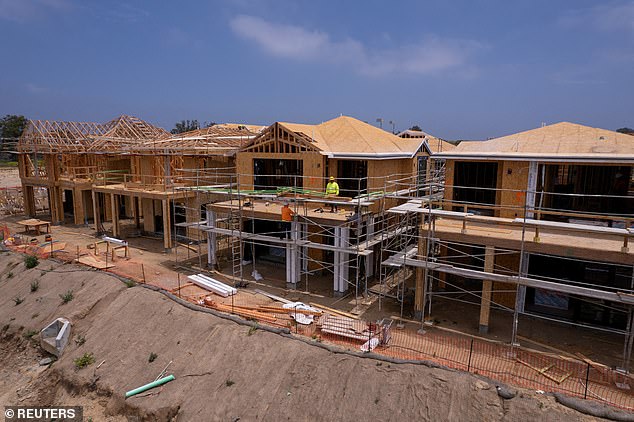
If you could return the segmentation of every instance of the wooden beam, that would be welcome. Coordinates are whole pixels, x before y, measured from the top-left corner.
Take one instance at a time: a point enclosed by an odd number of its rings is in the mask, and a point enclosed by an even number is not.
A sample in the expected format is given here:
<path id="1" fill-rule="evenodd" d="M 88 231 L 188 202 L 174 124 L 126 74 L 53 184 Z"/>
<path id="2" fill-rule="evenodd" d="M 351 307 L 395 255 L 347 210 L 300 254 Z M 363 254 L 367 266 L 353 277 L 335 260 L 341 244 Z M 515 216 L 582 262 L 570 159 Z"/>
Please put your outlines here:
<path id="1" fill-rule="evenodd" d="M 145 232 L 152 233 L 156 231 L 155 223 L 154 200 L 147 198 L 138 198 L 141 202 L 142 207 L 143 223 L 143 229 Z"/>
<path id="2" fill-rule="evenodd" d="M 54 205 L 54 210 L 51 210 L 51 214 L 53 218 L 52 218 L 54 223 L 63 224 L 64 220 L 63 197 L 62 199 L 63 192 L 61 188 L 55 186 L 50 189 L 51 195 L 52 196 L 51 201 Z"/>
<path id="3" fill-rule="evenodd" d="M 112 223 L 112 227 L 113 237 L 120 237 L 119 219 L 118 206 L 118 195 L 111 194 L 111 203 Z"/>
<path id="4" fill-rule="evenodd" d="M 93 206 L 94 230 L 98 232 L 101 224 L 100 213 L 99 205 L 97 197 L 98 193 L 94 192 L 96 191 L 91 191 Z"/>
<path id="5" fill-rule="evenodd" d="M 74 218 L 74 224 L 79 225 L 84 224 L 85 218 L 84 204 L 82 191 L 78 188 L 73 188 L 72 191 L 73 202 Z"/>
<path id="6" fill-rule="evenodd" d="M 490 314 L 492 287 L 492 280 L 483 280 L 480 313 L 479 330 L 480 334 L 484 334 L 488 333 Z M 494 268 L 495 248 L 492 246 L 485 246 L 485 253 L 484 272 L 493 273 Z"/>
<path id="7" fill-rule="evenodd" d="M 162 199 L 163 221 L 164 243 L 164 249 L 171 249 L 172 245 L 171 231 L 170 222 L 171 221 L 170 216 L 170 212 L 169 201 L 166 199 Z"/>
<path id="8" fill-rule="evenodd" d="M 33 186 L 28 186 L 23 183 L 22 186 L 22 190 L 24 198 L 24 210 L 25 214 L 31 217 L 36 217 L 36 207 L 35 203 L 34 190 Z"/>
<path id="9" fill-rule="evenodd" d="M 133 196 L 131 197 L 132 203 L 132 208 L 135 225 L 135 226 L 138 230 L 140 227 L 140 210 L 141 212 L 139 201 L 140 203 L 140 198 L 136 197 L 137 196 Z"/>
<path id="10" fill-rule="evenodd" d="M 426 269 L 422 268 L 416 268 L 415 300 L 415 315 L 416 319 L 421 319 L 424 309 L 425 285 L 425 281 Z M 422 236 L 418 236 L 418 256 L 427 256 L 427 239 Z"/>

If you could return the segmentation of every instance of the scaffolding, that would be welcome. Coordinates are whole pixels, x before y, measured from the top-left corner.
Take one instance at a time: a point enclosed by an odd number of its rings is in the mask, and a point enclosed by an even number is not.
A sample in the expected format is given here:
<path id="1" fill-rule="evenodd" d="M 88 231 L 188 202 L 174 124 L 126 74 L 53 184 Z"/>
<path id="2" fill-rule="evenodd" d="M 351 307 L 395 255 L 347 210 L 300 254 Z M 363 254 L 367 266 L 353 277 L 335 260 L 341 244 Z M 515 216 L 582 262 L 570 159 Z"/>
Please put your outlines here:
<path id="1" fill-rule="evenodd" d="M 261 254 L 255 250 L 268 250 L 266 260 L 284 264 L 286 268 L 284 287 L 309 293 L 311 282 L 316 279 L 332 278 L 332 293 L 339 297 L 354 296 L 355 312 L 362 313 L 376 301 L 392 298 L 398 301 L 402 310 L 406 300 L 406 282 L 414 271 L 399 263 L 400 270 L 381 263 L 395 247 L 408 250 L 407 245 L 415 244 L 420 218 L 415 212 L 393 212 L 390 208 L 407 200 L 421 202 L 418 193 L 434 192 L 429 197 L 442 196 L 442 185 L 439 178 L 444 168 L 440 165 L 423 184 L 418 175 L 391 175 L 380 179 L 382 187 L 372 191 L 362 187 L 369 185 L 368 178 L 351 179 L 357 184 L 356 195 L 350 198 L 330 197 L 323 192 L 304 188 L 303 176 L 293 176 L 293 186 L 262 186 L 258 189 L 241 189 L 239 176 L 230 168 L 187 170 L 179 169 L 181 185 L 187 186 L 174 188 L 174 192 L 187 191 L 195 195 L 193 208 L 175 207 L 174 222 L 183 220 L 197 212 L 198 207 L 205 207 L 205 218 L 199 221 L 175 223 L 175 226 L 186 229 L 188 236 L 178 235 L 181 244 L 207 244 L 207 256 L 205 260 L 199 252 L 197 270 L 219 271 L 233 279 L 235 286 L 261 280 Z M 286 203 L 293 209 L 293 221 L 281 221 L 281 206 Z"/>
<path id="2" fill-rule="evenodd" d="M 518 345 L 520 320 L 527 318 L 542 319 L 624 336 L 622 369 L 629 372 L 633 339 L 632 306 L 634 302 L 634 260 L 628 243 L 634 234 L 632 227 L 634 215 L 609 212 L 585 212 L 539 207 L 539 200 L 530 204 L 528 199 L 546 195 L 591 198 L 599 195 L 568 194 L 511 189 L 494 189 L 497 195 L 512 195 L 524 198 L 521 205 L 502 205 L 457 201 L 452 198 L 429 197 L 421 202 L 413 201 L 390 209 L 405 220 L 411 211 L 419 216 L 420 229 L 415 237 L 419 240 L 386 244 L 391 256 L 383 263 L 392 266 L 400 265 L 416 269 L 416 289 L 424 291 L 417 295 L 415 308 L 422 327 L 433 322 L 432 303 L 440 304 L 445 301 L 461 302 L 480 306 L 480 333 L 488 332 L 491 308 L 512 314 L 510 345 Z M 626 196 L 602 195 L 615 201 L 634 201 L 631 190 Z M 556 274 L 541 261 L 570 267 Z M 528 309 L 527 293 L 529 289 L 536 298 Z M 503 212 L 520 215 L 514 218 L 494 217 Z M 546 312 L 548 307 L 561 306 L 562 312 Z M 452 190 L 461 188 L 478 189 L 471 186 L 446 186 Z M 576 310 L 567 317 L 563 316 L 563 308 Z M 494 215 L 478 215 L 482 209 Z M 588 315 L 590 308 L 596 315 Z M 580 274 L 576 267 L 585 269 Z"/>
<path id="3" fill-rule="evenodd" d="M 332 293 L 336 296 L 354 295 L 355 312 L 377 300 L 380 309 L 387 299 L 398 303 L 401 319 L 413 298 L 413 308 L 422 328 L 433 323 L 432 308 L 450 300 L 480 306 L 480 333 L 487 333 L 492 310 L 513 314 L 510 344 L 518 344 L 520 321 L 525 318 L 537 318 L 586 327 L 624 336 L 623 367 L 628 371 L 633 339 L 632 306 L 634 302 L 634 264 L 628 242 L 633 234 L 631 226 L 634 216 L 603 213 L 583 213 L 584 224 L 579 224 L 580 213 L 530 205 L 528 200 L 535 192 L 513 189 L 495 189 L 500 194 L 522 195 L 522 205 L 496 205 L 459 201 L 444 197 L 443 189 L 455 189 L 463 186 L 444 185 L 440 177 L 431 177 L 421 184 L 417 176 L 393 175 L 384 181 L 382 190 L 361 191 L 353 198 L 328 198 L 322 193 L 302 189 L 299 181 L 293 186 L 254 190 L 240 190 L 239 178 L 230 172 L 225 174 L 225 184 L 217 183 L 216 170 L 210 169 L 195 175 L 197 181 L 188 188 L 196 191 L 200 199 L 196 202 L 207 206 L 207 219 L 199 223 L 198 242 L 208 242 L 208 264 L 216 265 L 215 256 L 224 248 L 230 274 L 237 283 L 247 279 L 257 281 L 258 256 L 254 251 L 257 247 L 275 248 L 280 259 L 286 266 L 285 288 L 308 291 L 314 275 L 327 274 L 333 278 Z M 560 295 L 567 295 L 581 302 L 610 312 L 626 322 L 621 328 L 567 320 L 525 308 L 527 289 L 539 292 L 543 300 Z M 627 285 L 614 287 L 539 274 L 529 264 L 541 256 L 556 257 L 576 262 L 592 262 L 608 265 L 620 276 L 629 277 Z M 285 229 L 280 218 L 280 205 L 284 202 L 291 204 L 296 218 Z M 477 215 L 477 209 L 520 213 L 521 217 L 511 218 Z M 315 205 L 325 208 L 336 205 L 345 210 L 341 214 L 315 213 Z M 268 220 L 281 224 L 262 229 L 256 228 L 255 220 Z M 573 242 L 562 258 L 559 242 Z M 591 221 L 611 221 L 614 228 L 590 224 Z M 241 269 L 246 265 L 252 265 L 251 277 Z M 438 165 L 438 176 L 444 174 L 444 166 Z M 604 249 L 601 253 L 589 252 L 589 248 Z M 552 221 L 570 217 L 573 222 Z"/>

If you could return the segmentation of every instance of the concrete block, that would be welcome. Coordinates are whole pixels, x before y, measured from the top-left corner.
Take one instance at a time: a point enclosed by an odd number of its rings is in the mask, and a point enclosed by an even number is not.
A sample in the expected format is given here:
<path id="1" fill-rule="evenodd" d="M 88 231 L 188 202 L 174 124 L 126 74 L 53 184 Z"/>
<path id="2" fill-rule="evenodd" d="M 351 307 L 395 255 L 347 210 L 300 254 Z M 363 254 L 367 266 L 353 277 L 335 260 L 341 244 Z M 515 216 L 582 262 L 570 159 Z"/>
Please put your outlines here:
<path id="1" fill-rule="evenodd" d="M 60 357 L 70 338 L 71 330 L 71 322 L 64 318 L 58 318 L 42 329 L 40 333 L 40 346 L 46 351 L 58 357 Z"/>

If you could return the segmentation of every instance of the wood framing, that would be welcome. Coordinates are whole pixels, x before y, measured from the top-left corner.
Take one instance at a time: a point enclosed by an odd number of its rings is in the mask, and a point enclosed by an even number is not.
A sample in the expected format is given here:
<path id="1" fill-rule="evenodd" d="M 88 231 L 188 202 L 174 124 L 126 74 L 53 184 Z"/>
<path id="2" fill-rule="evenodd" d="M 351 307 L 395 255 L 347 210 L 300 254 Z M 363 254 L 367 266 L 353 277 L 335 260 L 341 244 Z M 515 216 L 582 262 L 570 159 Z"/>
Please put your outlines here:
<path id="1" fill-rule="evenodd" d="M 223 124 L 175 135 L 132 116 L 123 115 L 106 123 L 31 120 L 18 143 L 20 177 L 26 194 L 25 209 L 28 214 L 35 214 L 33 191 L 35 187 L 47 188 L 52 221 L 57 224 L 65 223 L 65 212 L 74 216 L 70 222 L 77 224 L 93 223 L 98 232 L 105 230 L 103 222 L 112 222 L 110 228 L 115 236 L 123 236 L 121 219 L 132 218 L 136 227 L 151 232 L 162 229 L 166 248 L 172 247 L 170 210 L 174 208 L 174 201 L 185 201 L 193 207 L 201 207 L 193 199 L 197 193 L 184 188 L 206 184 L 228 183 L 229 178 L 235 173 L 234 152 L 256 136 L 262 127 L 231 124 Z M 199 175 L 211 166 L 224 168 L 223 173 L 210 180 L 202 180 Z M 197 213 L 188 212 L 186 218 L 193 221 L 199 220 Z M 156 216 L 162 216 L 162 223 L 169 226 L 157 227 Z"/>
<path id="2" fill-rule="evenodd" d="M 488 333 L 491 303 L 492 287 L 493 282 L 489 280 L 482 280 L 482 289 L 480 311 L 479 331 L 482 335 Z M 484 267 L 484 271 L 492 273 L 494 269 L 494 262 L 495 258 L 493 246 L 487 246 L 485 250 Z"/>

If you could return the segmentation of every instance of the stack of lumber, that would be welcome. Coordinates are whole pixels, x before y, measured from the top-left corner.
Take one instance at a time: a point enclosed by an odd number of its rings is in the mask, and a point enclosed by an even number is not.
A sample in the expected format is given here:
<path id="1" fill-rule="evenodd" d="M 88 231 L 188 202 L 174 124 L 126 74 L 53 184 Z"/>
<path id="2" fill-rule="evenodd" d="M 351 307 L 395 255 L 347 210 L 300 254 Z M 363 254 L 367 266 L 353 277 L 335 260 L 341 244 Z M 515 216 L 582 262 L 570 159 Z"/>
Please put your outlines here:
<path id="1" fill-rule="evenodd" d="M 322 315 L 321 311 L 313 309 L 287 308 L 277 306 L 265 305 L 252 306 L 242 305 L 235 305 L 226 304 L 214 301 L 212 297 L 206 296 L 203 301 L 205 305 L 214 309 L 224 312 L 236 314 L 247 318 L 251 318 L 268 322 L 276 322 L 279 315 L 291 316 L 297 318 L 301 315 L 305 316 L 316 317 Z"/>
<path id="2" fill-rule="evenodd" d="M 273 306 L 260 305 L 256 308 L 258 311 L 265 312 L 283 314 L 287 314 L 300 313 L 306 315 L 310 315 L 317 316 L 322 315 L 322 312 L 318 310 L 313 310 L 297 308 L 288 308 Z"/>
<path id="3" fill-rule="evenodd" d="M 234 288 L 214 279 L 203 274 L 199 274 L 197 275 L 192 275 L 188 277 L 193 283 L 206 290 L 217 294 L 223 297 L 226 297 L 237 294 L 237 289 Z"/>
<path id="4" fill-rule="evenodd" d="M 217 310 L 222 312 L 231 313 L 241 316 L 248 319 L 255 319 L 259 321 L 263 321 L 272 323 L 276 323 L 276 317 L 266 313 L 259 311 L 252 307 L 240 306 L 234 306 L 217 302 L 208 296 L 204 300 L 204 304 L 209 307 Z"/>
<path id="5" fill-rule="evenodd" d="M 345 317 L 326 314 L 321 320 L 321 330 L 323 333 L 327 333 L 358 340 L 368 340 L 370 336 L 370 332 L 368 328 L 368 324 L 365 322 Z"/>

